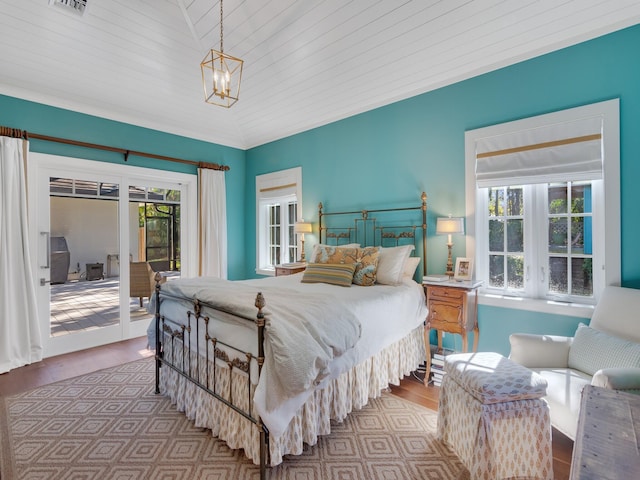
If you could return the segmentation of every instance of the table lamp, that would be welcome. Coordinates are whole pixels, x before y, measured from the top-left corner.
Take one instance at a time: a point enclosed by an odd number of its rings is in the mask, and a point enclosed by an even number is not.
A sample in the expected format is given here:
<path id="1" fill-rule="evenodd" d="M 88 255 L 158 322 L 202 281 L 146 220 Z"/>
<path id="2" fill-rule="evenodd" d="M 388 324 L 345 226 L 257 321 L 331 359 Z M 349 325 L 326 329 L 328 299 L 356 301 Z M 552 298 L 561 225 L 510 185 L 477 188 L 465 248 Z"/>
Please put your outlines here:
<path id="1" fill-rule="evenodd" d="M 464 234 L 464 219 L 460 217 L 443 217 L 437 218 L 436 233 L 439 234 L 448 234 L 448 239 L 447 243 L 448 251 L 448 256 L 446 273 L 450 278 L 454 277 L 452 254 L 452 248 L 453 244 L 452 239 L 452 234 Z"/>
<path id="2" fill-rule="evenodd" d="M 312 233 L 312 224 L 308 222 L 300 221 L 295 223 L 294 230 L 295 234 L 300 234 L 301 238 L 301 249 L 300 262 L 305 262 L 306 261 L 304 245 L 304 233 Z"/>

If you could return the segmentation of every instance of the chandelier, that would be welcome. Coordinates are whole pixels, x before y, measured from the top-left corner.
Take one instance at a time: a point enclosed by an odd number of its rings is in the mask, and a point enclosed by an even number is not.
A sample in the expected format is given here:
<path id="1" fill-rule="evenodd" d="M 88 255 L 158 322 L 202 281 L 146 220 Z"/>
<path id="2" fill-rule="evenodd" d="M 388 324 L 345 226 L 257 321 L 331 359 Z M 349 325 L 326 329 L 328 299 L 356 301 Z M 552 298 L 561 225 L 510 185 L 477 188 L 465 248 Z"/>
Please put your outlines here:
<path id="1" fill-rule="evenodd" d="M 229 55 L 225 54 L 223 50 L 223 1 L 220 0 L 220 50 L 211 49 L 207 54 L 201 63 L 202 78 L 205 98 L 205 102 L 228 108 L 237 102 L 239 97 L 240 83 L 242 74 L 243 60 Z"/>

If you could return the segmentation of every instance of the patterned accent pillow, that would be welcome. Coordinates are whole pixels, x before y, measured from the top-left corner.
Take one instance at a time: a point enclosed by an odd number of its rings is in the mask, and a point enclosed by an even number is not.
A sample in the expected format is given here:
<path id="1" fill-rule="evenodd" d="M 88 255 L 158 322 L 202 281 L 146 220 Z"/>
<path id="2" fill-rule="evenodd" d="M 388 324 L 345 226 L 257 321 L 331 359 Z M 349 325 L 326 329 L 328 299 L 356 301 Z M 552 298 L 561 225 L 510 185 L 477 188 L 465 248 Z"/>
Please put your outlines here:
<path id="1" fill-rule="evenodd" d="M 357 253 L 358 247 L 344 247 L 324 245 L 320 245 L 313 263 L 327 263 L 331 264 L 350 263 L 356 263 Z"/>
<path id="2" fill-rule="evenodd" d="M 581 323 L 576 331 L 569 353 L 568 362 L 569 367 L 591 375 L 603 368 L 613 368 L 640 367 L 640 344 L 599 331 Z"/>
<path id="3" fill-rule="evenodd" d="M 355 264 L 356 268 L 353 277 L 353 283 L 362 286 L 370 286 L 375 284 L 376 278 L 376 274 L 379 258 L 379 247 L 352 248 L 325 246 L 318 248 L 318 254 L 316 258 L 316 263 L 337 264 Z"/>
<path id="4" fill-rule="evenodd" d="M 354 271 L 353 283 L 362 286 L 371 286 L 375 284 L 376 280 L 377 269 L 379 261 L 379 257 L 380 247 L 366 247 L 357 249 L 357 266 L 355 272 Z"/>
<path id="5" fill-rule="evenodd" d="M 355 263 L 347 264 L 310 263 L 306 266 L 301 282 L 306 283 L 325 283 L 334 285 L 350 287 L 352 283 L 354 271 L 356 267 Z"/>
<path id="6" fill-rule="evenodd" d="M 311 256 L 309 259 L 309 263 L 334 263 L 323 261 L 320 259 L 329 252 L 335 252 L 335 249 L 350 248 L 359 248 L 361 244 L 355 243 L 349 243 L 351 244 L 336 245 L 316 244 L 313 249 Z"/>

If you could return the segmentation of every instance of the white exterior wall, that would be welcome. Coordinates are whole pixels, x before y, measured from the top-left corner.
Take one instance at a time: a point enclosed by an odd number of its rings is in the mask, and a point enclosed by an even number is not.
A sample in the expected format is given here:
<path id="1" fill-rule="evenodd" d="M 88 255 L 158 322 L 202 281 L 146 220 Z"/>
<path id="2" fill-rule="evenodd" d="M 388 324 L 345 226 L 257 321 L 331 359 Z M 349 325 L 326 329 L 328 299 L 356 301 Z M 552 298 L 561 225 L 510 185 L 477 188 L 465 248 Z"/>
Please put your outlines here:
<path id="1" fill-rule="evenodd" d="M 55 197 L 51 196 L 51 237 L 60 236 L 65 237 L 70 254 L 70 272 L 76 271 L 79 262 L 81 272 L 86 272 L 86 263 L 103 263 L 106 277 L 108 269 L 107 256 L 119 254 L 118 235 L 118 201 L 62 197 Z M 138 207 L 136 203 L 129 203 L 129 212 L 131 257 L 136 261 L 138 254 Z M 111 265 L 111 276 L 119 276 L 118 263 L 114 260 Z"/>

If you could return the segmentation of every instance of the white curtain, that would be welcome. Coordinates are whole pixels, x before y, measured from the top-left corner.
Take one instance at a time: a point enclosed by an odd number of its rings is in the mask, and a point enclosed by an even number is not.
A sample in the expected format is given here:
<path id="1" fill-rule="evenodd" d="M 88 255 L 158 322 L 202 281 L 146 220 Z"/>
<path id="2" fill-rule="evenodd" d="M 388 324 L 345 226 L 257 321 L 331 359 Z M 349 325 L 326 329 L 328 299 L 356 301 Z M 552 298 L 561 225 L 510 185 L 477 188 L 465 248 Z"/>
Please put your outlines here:
<path id="1" fill-rule="evenodd" d="M 37 313 L 36 294 L 29 251 L 25 162 L 28 143 L 18 138 L 0 137 L 0 347 L 0 373 L 5 373 L 12 369 L 42 360 L 42 343 Z"/>
<path id="2" fill-rule="evenodd" d="M 227 279 L 227 237 L 226 204 L 225 172 L 211 169 L 198 169 L 199 177 L 200 236 L 199 240 L 200 260 L 200 276 L 212 276 Z"/>

